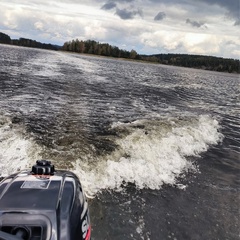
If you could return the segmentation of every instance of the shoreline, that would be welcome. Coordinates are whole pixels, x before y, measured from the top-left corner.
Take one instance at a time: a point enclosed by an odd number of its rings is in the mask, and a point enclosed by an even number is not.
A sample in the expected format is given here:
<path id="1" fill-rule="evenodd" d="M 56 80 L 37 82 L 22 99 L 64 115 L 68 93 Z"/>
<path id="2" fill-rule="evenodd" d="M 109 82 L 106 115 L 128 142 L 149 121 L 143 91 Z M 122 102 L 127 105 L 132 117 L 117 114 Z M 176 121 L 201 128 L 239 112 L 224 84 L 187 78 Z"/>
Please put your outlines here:
<path id="1" fill-rule="evenodd" d="M 107 56 L 94 54 L 86 53 L 81 53 L 72 51 L 68 51 L 60 49 L 56 50 L 37 47 L 26 46 L 11 44 L 4 43 L 0 43 L 0 45 L 10 46 L 17 47 L 21 47 L 33 49 L 40 49 L 50 51 L 54 51 L 67 53 L 72 54 L 77 54 L 85 56 L 95 57 L 109 59 L 124 61 L 128 61 L 132 62 L 141 63 L 152 64 L 157 65 L 168 66 L 185 68 L 190 69 L 202 70 L 206 71 L 222 73 L 234 74 L 239 75 L 240 73 L 240 72 L 232 71 L 234 72 L 224 71 L 218 71 L 213 69 L 209 69 L 205 66 L 199 67 L 190 67 L 178 65 L 170 64 L 166 64 L 159 62 L 150 61 L 139 59 L 133 59 L 129 58 L 117 57 Z M 181 56 L 181 54 L 179 54 L 177 55 Z M 211 56 L 206 56 L 209 57 L 213 57 Z M 238 61 L 237 58 L 236 61 Z"/>

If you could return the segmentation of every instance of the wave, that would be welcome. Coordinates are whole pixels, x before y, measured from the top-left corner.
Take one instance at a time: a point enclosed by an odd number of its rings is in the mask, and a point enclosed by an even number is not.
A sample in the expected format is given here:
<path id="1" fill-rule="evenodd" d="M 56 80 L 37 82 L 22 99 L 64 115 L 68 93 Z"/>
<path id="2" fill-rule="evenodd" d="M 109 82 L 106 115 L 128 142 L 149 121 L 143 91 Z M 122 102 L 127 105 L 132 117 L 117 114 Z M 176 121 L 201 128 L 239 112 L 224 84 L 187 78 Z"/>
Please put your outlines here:
<path id="1" fill-rule="evenodd" d="M 6 176 L 15 172 L 28 168 L 40 158 L 40 147 L 31 139 L 27 136 L 25 131 L 24 126 L 17 124 L 12 123 L 11 117 L 0 116 L 0 176 Z"/>
<path id="2" fill-rule="evenodd" d="M 135 184 L 137 188 L 142 189 L 142 188 L 159 189 L 165 184 L 180 186 L 184 190 L 184 185 L 178 184 L 177 179 L 182 176 L 188 171 L 197 171 L 196 165 L 187 157 L 193 156 L 197 156 L 208 149 L 210 145 L 216 144 L 223 139 L 223 135 L 219 132 L 220 126 L 218 121 L 207 115 L 202 115 L 197 118 L 191 118 L 189 117 L 185 119 L 171 118 L 164 120 L 140 120 L 130 123 L 116 123 L 112 125 L 113 129 L 117 130 L 119 137 L 116 141 L 118 148 L 111 154 L 98 161 L 94 166 L 90 165 L 86 162 L 77 161 L 74 172 L 80 177 L 88 196 L 93 196 L 104 189 L 108 189 L 121 190 L 124 184 L 131 183 Z"/>

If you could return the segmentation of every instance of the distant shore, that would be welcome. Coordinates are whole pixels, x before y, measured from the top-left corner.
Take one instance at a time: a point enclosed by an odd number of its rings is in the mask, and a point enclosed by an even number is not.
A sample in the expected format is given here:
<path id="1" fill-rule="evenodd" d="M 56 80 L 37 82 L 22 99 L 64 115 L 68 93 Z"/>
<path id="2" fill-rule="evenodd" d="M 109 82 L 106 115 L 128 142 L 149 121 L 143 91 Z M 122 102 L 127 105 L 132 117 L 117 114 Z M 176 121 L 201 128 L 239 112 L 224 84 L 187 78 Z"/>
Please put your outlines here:
<path id="1" fill-rule="evenodd" d="M 206 69 L 204 66 L 200 67 L 191 67 L 176 65 L 172 64 L 160 63 L 162 62 L 149 61 L 142 59 L 134 59 L 126 58 L 116 57 L 100 55 L 93 54 L 87 53 L 81 53 L 66 51 L 60 49 L 60 51 L 62 51 L 66 53 L 73 54 L 77 54 L 82 55 L 87 57 L 88 56 L 102 58 L 117 60 L 128 61 L 139 63 L 154 64 L 156 64 L 168 66 L 173 66 L 177 67 L 190 68 L 200 70 L 215 71 L 217 70 Z M 239 74 L 240 72 L 235 72 L 221 71 L 217 71 L 218 72 L 224 72 L 232 74 Z"/>

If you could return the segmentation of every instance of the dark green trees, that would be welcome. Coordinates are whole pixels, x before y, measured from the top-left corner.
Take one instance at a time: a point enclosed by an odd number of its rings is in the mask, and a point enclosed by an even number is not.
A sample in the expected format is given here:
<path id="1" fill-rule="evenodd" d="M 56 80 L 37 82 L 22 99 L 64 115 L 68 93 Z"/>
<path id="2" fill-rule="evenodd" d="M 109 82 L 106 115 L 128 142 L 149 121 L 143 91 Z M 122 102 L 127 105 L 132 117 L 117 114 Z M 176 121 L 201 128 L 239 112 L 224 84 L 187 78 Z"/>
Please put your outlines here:
<path id="1" fill-rule="evenodd" d="M 100 43 L 93 40 L 81 41 L 78 40 L 78 39 L 70 41 L 66 42 L 65 42 L 62 48 L 62 50 L 66 51 L 70 51 L 74 52 L 91 54 L 98 55 L 113 57 L 119 58 L 123 58 L 140 59 L 140 57 L 134 49 L 130 52 L 125 50 L 122 50 L 115 46 L 111 46 L 110 44 L 106 43 Z"/>
<path id="2" fill-rule="evenodd" d="M 197 55 L 179 54 L 159 54 L 155 55 L 147 56 L 142 56 L 141 59 L 144 60 L 148 61 L 155 62 L 162 64 L 178 66 L 186 67 L 203 69 L 216 71 L 234 73 L 240 73 L 240 61 L 235 59 L 229 59 L 210 56 Z"/>
<path id="3" fill-rule="evenodd" d="M 6 34 L 0 32 L 0 43 L 9 44 L 11 44 L 11 38 Z"/>
<path id="4" fill-rule="evenodd" d="M 16 39 L 12 39 L 7 35 L 3 33 L 0 32 L 0 43 L 9 44 L 20 46 L 30 47 L 37 48 L 49 49 L 53 50 L 57 50 L 61 47 L 55 45 L 42 43 L 31 39 L 22 38 Z"/>

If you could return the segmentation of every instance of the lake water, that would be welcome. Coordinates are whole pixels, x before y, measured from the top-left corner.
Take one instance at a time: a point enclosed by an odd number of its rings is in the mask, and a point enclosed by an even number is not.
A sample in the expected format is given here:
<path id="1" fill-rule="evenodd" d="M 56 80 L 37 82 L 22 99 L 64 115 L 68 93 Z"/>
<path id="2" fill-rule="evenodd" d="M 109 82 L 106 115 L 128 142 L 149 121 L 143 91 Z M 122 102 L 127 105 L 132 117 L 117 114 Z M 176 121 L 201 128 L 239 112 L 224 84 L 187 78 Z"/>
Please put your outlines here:
<path id="1" fill-rule="evenodd" d="M 69 169 L 77 174 L 89 199 L 92 227 L 92 239 L 118 240 L 123 239 L 149 239 L 153 240 L 166 239 L 240 239 L 240 162 L 239 155 L 240 149 L 239 124 L 240 120 L 239 87 L 239 75 L 134 62 L 59 52 L 0 45 L 0 175 L 5 176 L 16 171 L 30 167 L 38 159 L 50 159 L 57 169 Z"/>

